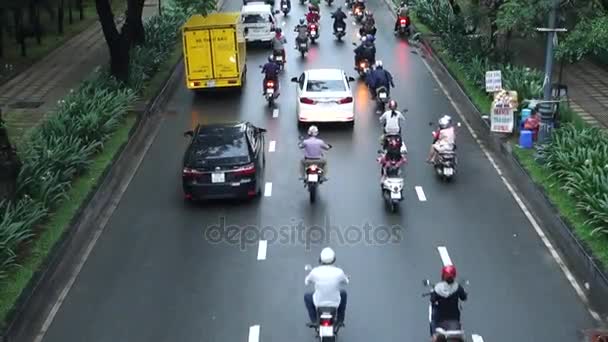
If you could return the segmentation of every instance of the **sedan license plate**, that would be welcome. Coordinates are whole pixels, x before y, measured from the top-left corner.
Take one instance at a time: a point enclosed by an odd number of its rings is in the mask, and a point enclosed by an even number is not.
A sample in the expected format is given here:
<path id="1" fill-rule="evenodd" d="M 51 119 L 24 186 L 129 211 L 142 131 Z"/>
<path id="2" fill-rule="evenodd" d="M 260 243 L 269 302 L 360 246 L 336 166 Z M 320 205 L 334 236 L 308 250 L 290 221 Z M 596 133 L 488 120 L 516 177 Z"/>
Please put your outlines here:
<path id="1" fill-rule="evenodd" d="M 225 173 L 221 172 L 223 173 L 212 173 L 212 183 L 224 183 L 225 181 Z"/>
<path id="2" fill-rule="evenodd" d="M 319 329 L 319 333 L 320 337 L 329 337 L 333 336 L 333 327 L 329 326 L 320 326 Z"/>
<path id="3" fill-rule="evenodd" d="M 453 169 L 451 168 L 444 168 L 444 175 L 449 176 L 453 175 Z"/>
<path id="4" fill-rule="evenodd" d="M 318 182 L 318 176 L 319 178 L 318 174 L 309 174 L 308 177 L 308 181 L 311 182 Z"/>
<path id="5" fill-rule="evenodd" d="M 381 99 L 385 99 L 387 98 L 387 94 L 385 93 L 380 93 L 379 96 Z"/>
<path id="6" fill-rule="evenodd" d="M 401 199 L 401 193 L 399 192 L 391 192 L 391 199 Z"/>

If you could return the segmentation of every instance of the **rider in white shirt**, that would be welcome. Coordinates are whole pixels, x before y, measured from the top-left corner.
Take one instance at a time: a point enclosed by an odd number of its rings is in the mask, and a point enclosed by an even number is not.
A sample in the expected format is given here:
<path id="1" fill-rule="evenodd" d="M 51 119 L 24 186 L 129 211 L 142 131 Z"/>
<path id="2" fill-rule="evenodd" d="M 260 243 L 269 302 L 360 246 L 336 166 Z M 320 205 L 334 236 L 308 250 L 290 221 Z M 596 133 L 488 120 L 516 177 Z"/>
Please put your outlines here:
<path id="1" fill-rule="evenodd" d="M 340 288 L 342 284 L 348 284 L 349 280 L 343 270 L 333 265 L 336 259 L 334 250 L 326 246 L 321 252 L 319 261 L 321 265 L 314 268 L 305 279 L 305 285 L 309 285 L 310 283 L 314 283 L 315 287 L 314 293 L 308 293 L 304 295 L 304 300 L 310 319 L 308 326 L 318 326 L 317 307 L 337 307 L 337 319 L 338 325 L 343 325 L 347 299 L 346 291 Z"/>
<path id="2" fill-rule="evenodd" d="M 405 121 L 403 114 L 397 110 L 396 111 L 397 105 L 397 101 L 391 100 L 388 105 L 390 109 L 384 113 L 379 119 L 384 129 L 384 134 L 389 134 L 396 135 L 401 133 L 401 121 Z"/>

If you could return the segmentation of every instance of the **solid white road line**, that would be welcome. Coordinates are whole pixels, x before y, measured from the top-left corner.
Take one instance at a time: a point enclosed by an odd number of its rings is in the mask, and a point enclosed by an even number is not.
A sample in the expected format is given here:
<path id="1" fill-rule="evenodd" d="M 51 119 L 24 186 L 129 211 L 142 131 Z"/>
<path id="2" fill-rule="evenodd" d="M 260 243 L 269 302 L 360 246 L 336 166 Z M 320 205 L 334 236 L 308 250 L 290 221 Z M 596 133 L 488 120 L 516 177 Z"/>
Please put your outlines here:
<path id="1" fill-rule="evenodd" d="M 561 269 L 581 300 L 587 305 L 587 309 L 591 316 L 597 321 L 601 321 L 599 314 L 590 308 L 588 298 L 578 283 L 549 240 L 536 220 L 520 198 L 518 194 L 504 176 L 501 170 L 494 160 L 465 117 L 460 109 L 436 74 L 425 59 L 421 60 L 427 69 L 431 74 L 446 96 L 462 120 L 462 121 L 481 149 L 484 154 L 496 171 L 510 193 L 526 217 L 541 240 Z"/>
<path id="2" fill-rule="evenodd" d="M 421 202 L 423 202 L 427 200 L 422 187 L 420 186 L 415 186 L 415 190 L 417 194 L 418 198 Z"/>
<path id="3" fill-rule="evenodd" d="M 249 328 L 249 333 L 248 342 L 259 342 L 260 326 L 258 325 L 254 325 Z"/>
<path id="4" fill-rule="evenodd" d="M 273 115 L 272 113 L 273 118 L 277 118 L 279 114 L 279 109 L 277 108 L 276 107 L 273 111 Z"/>
<path id="5" fill-rule="evenodd" d="M 275 152 L 276 148 L 276 141 L 272 140 L 274 141 L 270 141 L 269 146 L 269 152 Z"/>
<path id="6" fill-rule="evenodd" d="M 272 184 L 271 182 L 267 182 L 265 185 L 265 189 L 264 194 L 265 197 L 270 197 L 272 194 Z"/>
<path id="7" fill-rule="evenodd" d="M 259 242 L 259 246 L 258 251 L 257 260 L 264 260 L 266 259 L 267 245 L 267 241 L 265 240 L 260 240 Z"/>
<path id="8" fill-rule="evenodd" d="M 473 334 L 472 337 L 472 342 L 484 342 L 483 337 L 479 335 Z"/>
<path id="9" fill-rule="evenodd" d="M 453 265 L 453 264 L 449 255 L 446 247 L 442 246 L 437 247 L 438 250 L 443 264 L 445 265 L 443 266 Z"/>

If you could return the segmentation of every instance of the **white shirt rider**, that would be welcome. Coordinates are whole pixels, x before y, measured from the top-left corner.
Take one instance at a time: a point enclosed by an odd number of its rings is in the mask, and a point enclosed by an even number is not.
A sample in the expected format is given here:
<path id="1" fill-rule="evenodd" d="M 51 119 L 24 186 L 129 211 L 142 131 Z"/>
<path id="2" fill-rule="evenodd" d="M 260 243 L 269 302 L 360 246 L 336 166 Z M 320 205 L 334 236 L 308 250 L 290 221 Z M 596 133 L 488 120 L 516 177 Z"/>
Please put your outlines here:
<path id="1" fill-rule="evenodd" d="M 313 302 L 316 307 L 338 307 L 341 301 L 340 290 L 340 284 L 349 284 L 349 280 L 342 269 L 332 265 L 320 265 L 311 270 L 311 271 L 305 279 L 305 285 L 308 285 L 313 282 L 315 286 L 315 291 L 313 294 Z"/>
<path id="2" fill-rule="evenodd" d="M 380 118 L 380 121 L 384 126 L 385 133 L 390 134 L 399 134 L 401 129 L 400 122 L 405 120 L 405 119 L 401 112 L 397 111 L 389 110 L 384 113 Z M 393 111 L 394 113 L 396 115 L 393 115 Z"/>

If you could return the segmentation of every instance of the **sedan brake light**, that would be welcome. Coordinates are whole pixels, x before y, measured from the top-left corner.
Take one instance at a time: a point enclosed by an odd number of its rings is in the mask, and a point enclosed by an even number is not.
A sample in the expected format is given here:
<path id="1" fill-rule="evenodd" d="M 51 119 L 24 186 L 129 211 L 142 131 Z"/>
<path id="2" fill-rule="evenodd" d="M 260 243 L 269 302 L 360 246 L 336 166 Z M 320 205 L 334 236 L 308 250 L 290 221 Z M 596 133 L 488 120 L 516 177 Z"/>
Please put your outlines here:
<path id="1" fill-rule="evenodd" d="M 184 168 L 182 174 L 185 177 L 195 177 L 199 175 L 203 174 L 203 173 L 195 169 L 188 168 Z"/>
<path id="2" fill-rule="evenodd" d="M 315 104 L 315 101 L 309 98 L 303 97 L 301 98 L 300 99 L 300 103 L 309 104 Z"/>
<path id="3" fill-rule="evenodd" d="M 233 170 L 231 171 L 234 172 L 235 175 L 242 176 L 252 175 L 255 174 L 256 170 L 254 163 L 251 163 Z"/>
<path id="4" fill-rule="evenodd" d="M 342 99 L 338 101 L 337 102 L 337 103 L 342 104 L 352 103 L 353 102 L 353 98 L 351 97 L 347 97 Z"/>

